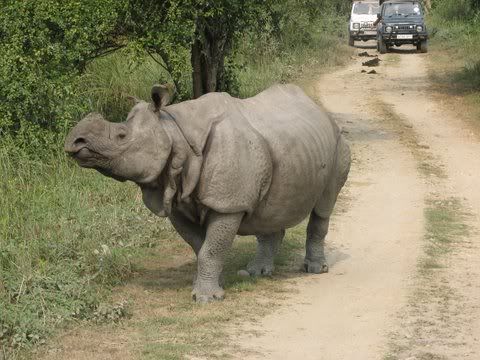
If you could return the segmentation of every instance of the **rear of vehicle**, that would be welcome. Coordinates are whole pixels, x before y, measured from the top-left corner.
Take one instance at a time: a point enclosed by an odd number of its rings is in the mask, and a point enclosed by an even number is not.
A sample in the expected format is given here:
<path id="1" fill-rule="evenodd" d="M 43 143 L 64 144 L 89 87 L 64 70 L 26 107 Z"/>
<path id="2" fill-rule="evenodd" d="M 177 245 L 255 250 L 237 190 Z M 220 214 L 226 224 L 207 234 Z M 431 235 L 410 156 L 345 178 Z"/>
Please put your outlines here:
<path id="1" fill-rule="evenodd" d="M 377 31 L 377 39 L 378 49 L 380 53 L 386 53 L 390 47 L 399 46 L 406 44 L 410 44 L 416 46 L 418 51 L 423 52 L 428 52 L 427 42 L 429 38 L 423 16 L 421 5 L 419 1 L 405 1 L 385 1 L 380 8 L 380 22 Z"/>
<path id="2" fill-rule="evenodd" d="M 371 40 L 376 38 L 376 28 L 373 24 L 377 18 L 377 14 L 379 10 L 379 6 L 378 1 L 353 1 L 351 15 L 349 25 L 349 45 L 353 46 L 355 41 L 364 41 Z"/>

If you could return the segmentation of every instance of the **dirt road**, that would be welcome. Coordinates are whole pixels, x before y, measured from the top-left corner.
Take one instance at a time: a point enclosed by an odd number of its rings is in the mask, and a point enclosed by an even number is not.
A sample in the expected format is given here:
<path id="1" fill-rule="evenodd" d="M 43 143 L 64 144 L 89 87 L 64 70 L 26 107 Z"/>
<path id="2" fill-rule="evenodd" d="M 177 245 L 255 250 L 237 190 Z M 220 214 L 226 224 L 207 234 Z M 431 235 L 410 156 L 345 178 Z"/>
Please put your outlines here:
<path id="1" fill-rule="evenodd" d="M 428 75 L 428 54 L 417 54 L 412 51 L 398 51 L 382 57 L 376 74 L 362 73 L 362 63 L 368 59 L 359 57 L 347 67 L 322 77 L 315 86 L 315 92 L 321 102 L 342 127 L 352 146 L 354 162 L 348 184 L 340 201 L 340 207 L 348 210 L 336 212 L 328 239 L 331 270 L 327 275 L 307 276 L 290 284 L 296 291 L 279 310 L 254 324 L 246 324 L 239 334 L 240 358 L 257 359 L 300 359 L 304 360 L 367 359 L 480 359 L 480 283 L 479 238 L 480 190 L 477 185 L 477 176 L 480 172 L 480 143 L 463 120 L 460 109 L 450 108 L 448 98 L 437 96 L 431 91 Z M 371 54 L 376 54 L 376 50 L 368 49 Z"/>

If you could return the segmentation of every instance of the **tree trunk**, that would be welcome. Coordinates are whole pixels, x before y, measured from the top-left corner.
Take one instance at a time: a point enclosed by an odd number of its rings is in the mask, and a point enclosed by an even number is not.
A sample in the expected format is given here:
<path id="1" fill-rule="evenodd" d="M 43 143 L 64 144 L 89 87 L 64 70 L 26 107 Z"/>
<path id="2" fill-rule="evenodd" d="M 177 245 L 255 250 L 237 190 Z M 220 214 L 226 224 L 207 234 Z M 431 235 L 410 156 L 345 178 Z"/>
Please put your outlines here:
<path id="1" fill-rule="evenodd" d="M 196 38 L 192 46 L 192 54 L 191 58 L 192 66 L 193 93 L 195 98 L 207 93 L 218 91 L 224 71 L 224 61 L 228 48 L 228 35 L 226 30 L 226 26 L 222 25 L 221 21 L 213 21 L 216 19 L 209 19 L 210 24 L 204 20 L 197 20 Z"/>
<path id="2" fill-rule="evenodd" d="M 191 58 L 192 68 L 192 74 L 193 92 L 193 96 L 195 99 L 199 97 L 204 94 L 203 84 L 202 69 L 202 61 L 201 44 L 198 39 L 193 42 L 192 48 Z"/>

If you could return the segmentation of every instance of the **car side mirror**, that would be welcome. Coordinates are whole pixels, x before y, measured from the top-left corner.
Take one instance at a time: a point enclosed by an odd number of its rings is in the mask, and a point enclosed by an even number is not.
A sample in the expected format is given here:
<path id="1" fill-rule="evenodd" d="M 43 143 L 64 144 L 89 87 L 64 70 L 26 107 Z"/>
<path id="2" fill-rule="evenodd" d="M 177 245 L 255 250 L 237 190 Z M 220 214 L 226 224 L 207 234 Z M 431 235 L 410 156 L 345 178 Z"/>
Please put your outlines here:
<path id="1" fill-rule="evenodd" d="M 381 19 L 381 14 L 379 13 L 377 13 L 377 19 Z"/>

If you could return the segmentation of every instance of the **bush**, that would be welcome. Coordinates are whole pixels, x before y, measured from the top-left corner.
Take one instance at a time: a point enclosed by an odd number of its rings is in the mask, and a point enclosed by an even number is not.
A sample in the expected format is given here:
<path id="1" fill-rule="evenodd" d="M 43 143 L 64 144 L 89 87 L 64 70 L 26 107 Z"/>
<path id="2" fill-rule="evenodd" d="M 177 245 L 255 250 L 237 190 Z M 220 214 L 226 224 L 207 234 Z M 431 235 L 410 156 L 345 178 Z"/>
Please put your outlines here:
<path id="1" fill-rule="evenodd" d="M 471 0 L 436 0 L 434 4 L 433 10 L 437 16 L 439 16 L 447 20 L 465 20 L 470 18 L 475 15 L 473 4 Z"/>
<path id="2" fill-rule="evenodd" d="M 28 0 L 22 1 L 2 1 L 0 16 L 0 76 L 2 85 L 0 89 L 0 135 L 22 133 L 18 141 L 27 147 L 29 140 L 35 139 L 38 128 L 47 129 L 62 133 L 82 113 L 87 109 L 85 101 L 78 93 L 78 76 L 90 59 L 115 46 L 115 33 L 122 9 L 123 2 L 115 0 L 85 1 Z"/>
<path id="3" fill-rule="evenodd" d="M 465 89 L 476 90 L 480 89 L 480 62 L 477 55 L 480 51 L 480 11 L 473 1 L 463 0 L 459 1 L 453 0 L 440 0 L 435 3 L 429 18 L 430 27 L 433 35 L 432 40 L 444 51 L 451 51 L 456 61 L 464 65 L 459 72 L 454 75 L 453 80 L 458 83 L 461 82 Z"/>

